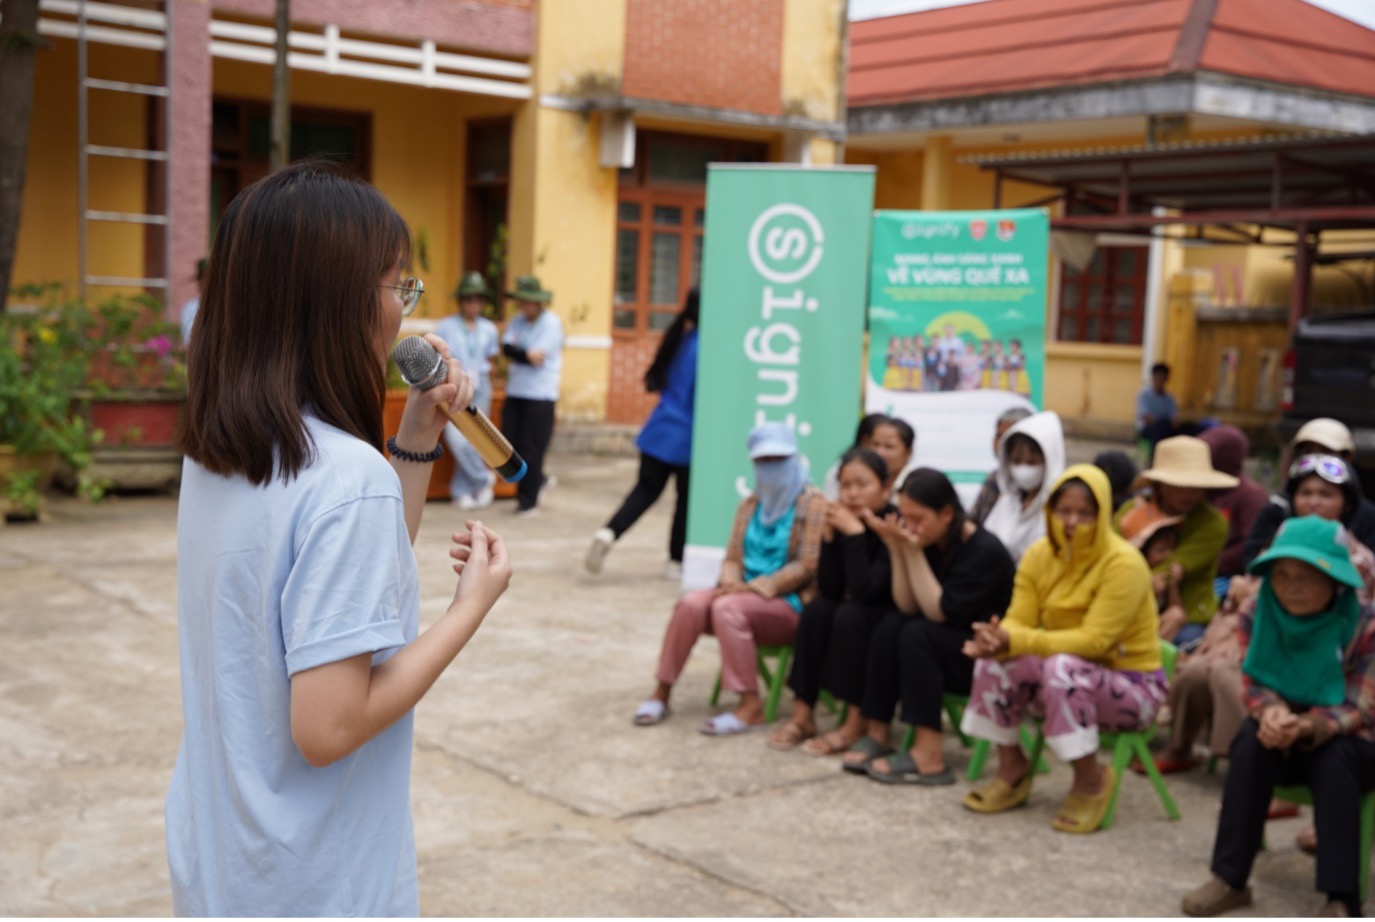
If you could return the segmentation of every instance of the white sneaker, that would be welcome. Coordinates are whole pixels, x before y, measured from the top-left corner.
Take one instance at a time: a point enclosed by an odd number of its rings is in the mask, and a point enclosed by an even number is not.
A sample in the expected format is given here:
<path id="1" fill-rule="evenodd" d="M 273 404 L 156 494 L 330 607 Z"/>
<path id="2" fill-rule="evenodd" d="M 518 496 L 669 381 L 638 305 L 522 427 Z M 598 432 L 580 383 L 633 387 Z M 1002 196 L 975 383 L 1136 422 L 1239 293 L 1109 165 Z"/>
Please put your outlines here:
<path id="1" fill-rule="evenodd" d="M 518 509 L 513 513 L 514 517 L 523 518 L 530 518 L 538 516 L 540 512 L 539 507 L 535 506 L 525 509 Z"/>
<path id="2" fill-rule="evenodd" d="M 584 567 L 588 573 L 596 574 L 600 572 L 605 558 L 615 540 L 615 533 L 608 527 L 602 527 L 595 532 L 584 561 Z"/>
<path id="3" fill-rule="evenodd" d="M 557 486 L 557 478 L 552 475 L 545 475 L 540 489 L 539 498 L 543 499 L 546 493 Z"/>
<path id="4" fill-rule="evenodd" d="M 494 487 L 490 484 L 478 492 L 475 498 L 472 499 L 472 505 L 467 508 L 479 509 L 488 507 L 494 502 Z"/>
<path id="5" fill-rule="evenodd" d="M 665 563 L 661 573 L 662 577 L 666 580 L 681 582 L 683 574 L 683 567 L 681 562 L 671 561 Z"/>
<path id="6" fill-rule="evenodd" d="M 475 502 L 473 497 L 468 495 L 462 495 L 452 500 L 452 504 L 457 508 L 461 510 L 470 510 L 475 508 Z"/>

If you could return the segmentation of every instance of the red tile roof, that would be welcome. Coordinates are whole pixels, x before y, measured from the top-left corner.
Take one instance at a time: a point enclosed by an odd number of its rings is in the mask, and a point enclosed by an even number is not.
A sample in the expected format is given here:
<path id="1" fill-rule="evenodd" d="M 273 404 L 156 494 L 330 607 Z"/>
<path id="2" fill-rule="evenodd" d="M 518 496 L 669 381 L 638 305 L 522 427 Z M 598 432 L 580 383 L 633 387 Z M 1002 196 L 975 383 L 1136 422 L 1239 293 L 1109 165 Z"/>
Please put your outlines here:
<path id="1" fill-rule="evenodd" d="M 987 0 L 979 3 L 851 23 L 847 101 L 851 107 L 973 96 L 1059 86 L 1092 84 L 1200 71 L 1211 71 L 1368 97 L 1375 96 L 1375 32 L 1299 0 Z"/>

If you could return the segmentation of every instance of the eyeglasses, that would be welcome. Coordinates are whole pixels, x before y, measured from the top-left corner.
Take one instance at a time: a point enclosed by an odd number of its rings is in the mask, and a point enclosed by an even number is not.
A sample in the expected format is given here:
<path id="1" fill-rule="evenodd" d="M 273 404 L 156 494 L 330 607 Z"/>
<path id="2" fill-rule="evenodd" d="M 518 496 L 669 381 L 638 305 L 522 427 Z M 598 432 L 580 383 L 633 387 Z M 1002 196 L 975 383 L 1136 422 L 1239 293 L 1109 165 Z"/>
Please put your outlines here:
<path id="1" fill-rule="evenodd" d="M 414 276 L 403 279 L 398 285 L 382 285 L 397 291 L 402 304 L 402 316 L 409 316 L 414 310 L 424 292 L 423 282 Z"/>
<path id="2" fill-rule="evenodd" d="M 1351 481 L 1351 472 L 1349 466 L 1341 459 L 1330 455 L 1312 454 L 1301 457 L 1291 465 L 1288 474 L 1289 480 L 1315 473 L 1324 480 L 1335 485 L 1344 485 Z"/>

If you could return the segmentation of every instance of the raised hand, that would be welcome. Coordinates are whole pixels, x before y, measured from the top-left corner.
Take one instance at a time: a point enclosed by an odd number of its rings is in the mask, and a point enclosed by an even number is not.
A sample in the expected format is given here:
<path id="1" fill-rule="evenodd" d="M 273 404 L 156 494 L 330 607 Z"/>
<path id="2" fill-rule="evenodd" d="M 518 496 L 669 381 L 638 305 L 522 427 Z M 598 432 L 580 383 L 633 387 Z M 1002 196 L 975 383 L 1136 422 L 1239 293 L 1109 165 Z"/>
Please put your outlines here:
<path id="1" fill-rule="evenodd" d="M 455 605 L 466 603 L 474 605 L 484 611 L 489 610 L 508 587 L 512 574 L 512 566 L 504 541 L 498 533 L 489 529 L 480 522 L 469 520 L 466 524 L 467 532 L 454 535 L 450 555 L 455 561 L 453 568 L 460 577 L 453 601 Z"/>

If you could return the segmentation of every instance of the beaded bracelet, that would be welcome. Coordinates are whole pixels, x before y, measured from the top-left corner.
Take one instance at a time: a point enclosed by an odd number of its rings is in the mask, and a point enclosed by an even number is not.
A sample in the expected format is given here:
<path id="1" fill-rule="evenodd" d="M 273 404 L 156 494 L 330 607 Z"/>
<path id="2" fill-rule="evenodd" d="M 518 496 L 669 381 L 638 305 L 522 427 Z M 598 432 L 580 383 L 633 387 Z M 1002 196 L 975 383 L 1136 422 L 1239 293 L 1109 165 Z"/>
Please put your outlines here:
<path id="1" fill-rule="evenodd" d="M 437 444 L 433 450 L 423 454 L 411 452 L 398 447 L 394 436 L 387 438 L 386 447 L 392 456 L 404 461 L 416 463 L 428 463 L 433 462 L 440 458 L 444 453 L 442 442 Z"/>

